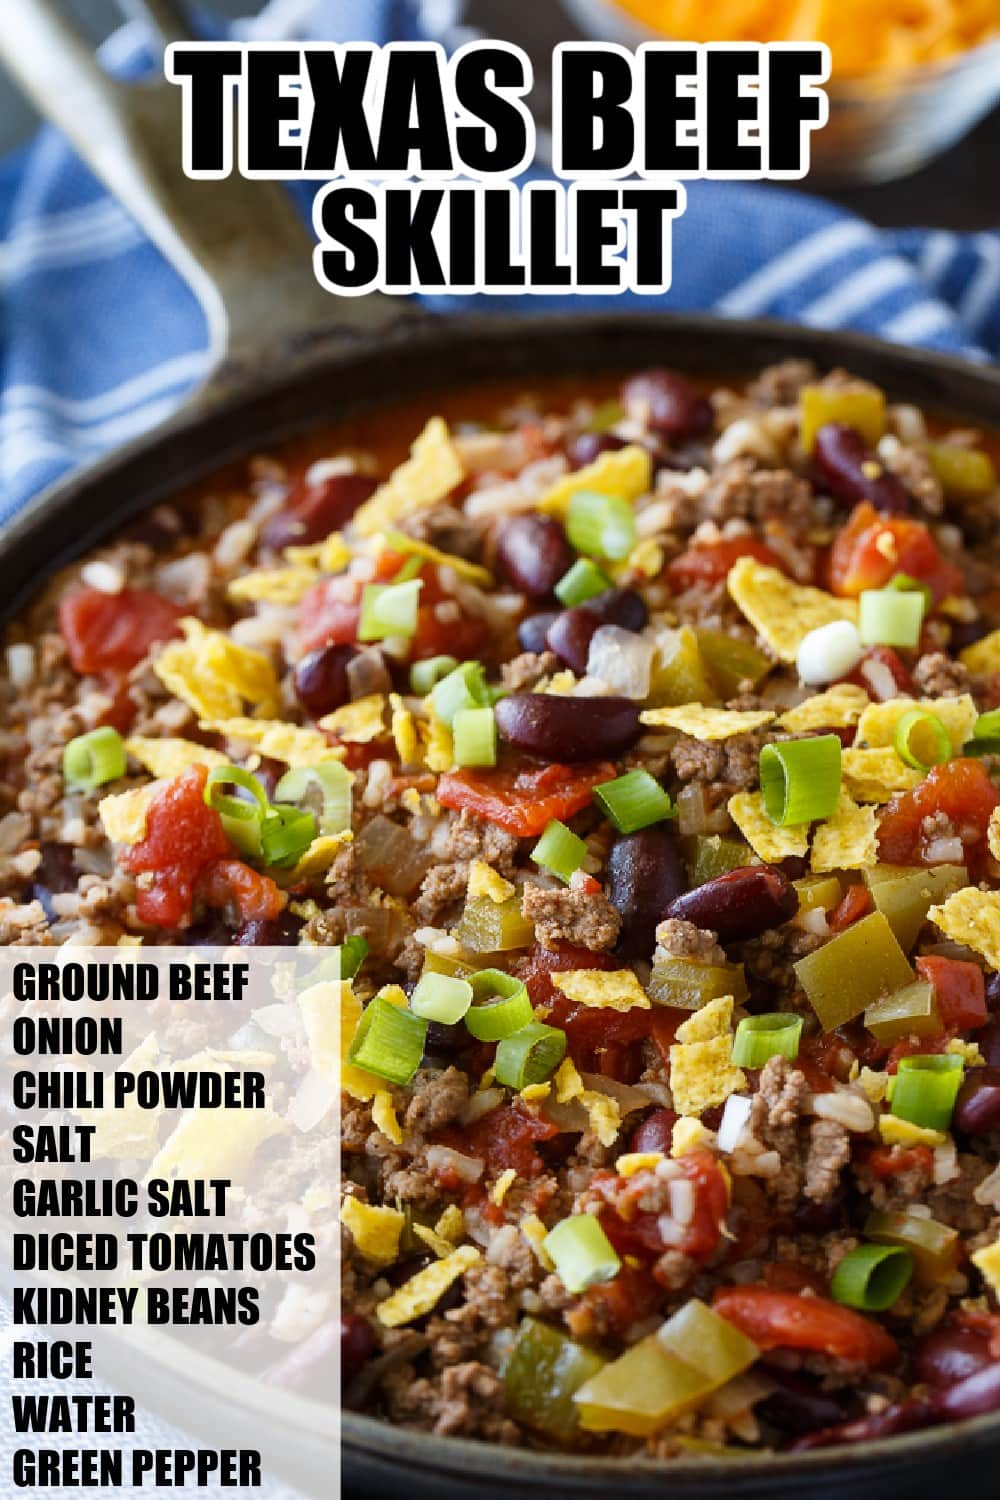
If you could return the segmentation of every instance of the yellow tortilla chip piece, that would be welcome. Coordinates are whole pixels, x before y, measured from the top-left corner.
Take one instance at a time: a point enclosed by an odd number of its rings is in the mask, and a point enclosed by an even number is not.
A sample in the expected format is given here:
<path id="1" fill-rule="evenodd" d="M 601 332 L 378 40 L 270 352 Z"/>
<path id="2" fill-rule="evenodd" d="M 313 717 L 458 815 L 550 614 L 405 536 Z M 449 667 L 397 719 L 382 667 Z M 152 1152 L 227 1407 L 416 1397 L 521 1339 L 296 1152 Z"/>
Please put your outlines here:
<path id="1" fill-rule="evenodd" d="M 753 851 L 766 862 L 777 863 L 789 856 L 804 856 L 808 851 L 809 824 L 778 826 L 771 821 L 765 810 L 762 794 L 758 792 L 741 792 L 733 795 L 728 804 L 729 814 Z"/>
<path id="2" fill-rule="evenodd" d="M 515 886 L 484 861 L 475 859 L 470 866 L 468 881 L 468 895 L 470 899 L 487 898 L 499 905 L 511 898 L 515 893 Z"/>
<path id="3" fill-rule="evenodd" d="M 307 545 L 293 545 L 283 549 L 283 555 L 292 566 L 313 568 L 324 574 L 338 573 L 344 570 L 352 558 L 352 552 L 339 532 L 333 532 L 320 542 Z"/>
<path id="4" fill-rule="evenodd" d="M 731 1030 L 734 1005 L 733 996 L 721 996 L 703 1005 L 676 1029 L 676 1039 L 683 1044 L 710 1040 L 720 1036 L 727 1036 Z"/>
<path id="5" fill-rule="evenodd" d="M 320 835 L 315 838 L 293 867 L 285 869 L 272 869 L 272 876 L 282 888 L 290 889 L 302 883 L 319 880 L 330 869 L 341 849 L 353 841 L 353 833 L 348 829 L 332 835 Z"/>
<path id="6" fill-rule="evenodd" d="M 345 1197 L 341 1208 L 340 1219 L 350 1231 L 356 1247 L 364 1257 L 379 1266 L 388 1266 L 398 1258 L 400 1237 L 405 1224 L 405 1216 L 401 1211 L 388 1207 L 369 1205 L 353 1197 Z"/>
<path id="7" fill-rule="evenodd" d="M 606 1008 L 618 1011 L 626 1011 L 632 1008 L 650 1009 L 652 1004 L 632 970 L 624 969 L 619 971 L 575 970 L 551 973 L 552 983 L 572 1001 L 593 1008 Z"/>
<path id="8" fill-rule="evenodd" d="M 392 531 L 385 535 L 385 546 L 393 552 L 417 555 L 436 565 L 449 568 L 457 575 L 476 585 L 486 588 L 493 587 L 494 578 L 487 568 L 462 557 L 445 552 L 424 541 L 416 539 L 398 531 Z"/>
<path id="9" fill-rule="evenodd" d="M 127 845 L 138 843 L 145 837 L 147 816 L 150 804 L 165 783 L 161 781 L 155 781 L 145 786 L 131 789 L 123 793 L 106 796 L 98 803 L 98 812 L 105 834 L 112 842 Z"/>
<path id="10" fill-rule="evenodd" d="M 386 1089 L 380 1089 L 374 1096 L 371 1113 L 373 1124 L 386 1136 L 396 1144 L 402 1144 L 403 1134 L 395 1110 L 390 1092 Z"/>
<path id="11" fill-rule="evenodd" d="M 857 746 L 883 747 L 892 745 L 896 726 L 904 714 L 915 708 L 936 716 L 948 734 L 954 753 L 960 752 L 967 740 L 971 738 L 978 713 L 974 700 L 968 693 L 957 697 L 920 699 L 896 698 L 883 703 L 871 703 L 862 715 L 858 724 L 856 742 Z"/>
<path id="12" fill-rule="evenodd" d="M 417 765 L 420 759 L 420 742 L 413 714 L 406 708 L 400 695 L 394 693 L 389 696 L 391 712 L 390 729 L 401 765 Z"/>
<path id="13" fill-rule="evenodd" d="M 692 1151 L 707 1146 L 713 1139 L 712 1133 L 705 1128 L 697 1118 L 682 1116 L 676 1120 L 673 1126 L 670 1155 L 674 1158 L 678 1158 Z"/>
<path id="14" fill-rule="evenodd" d="M 969 1067 L 985 1066 L 985 1060 L 977 1043 L 959 1038 L 951 1038 L 945 1046 L 945 1052 L 962 1058 L 965 1065 Z"/>
<path id="15" fill-rule="evenodd" d="M 245 703 L 250 703 L 268 717 L 276 712 L 279 699 L 278 682 L 271 661 L 262 653 L 237 644 L 221 631 L 210 629 L 193 617 L 186 617 L 179 622 L 185 639 L 166 644 L 154 661 L 153 668 L 167 690 L 194 710 L 201 720 L 231 719 L 243 715 Z"/>
<path id="16" fill-rule="evenodd" d="M 773 721 L 776 715 L 768 710 L 738 711 L 706 707 L 698 702 L 684 705 L 651 709 L 641 713 L 640 718 L 643 725 L 671 728 L 704 742 L 719 741 L 755 730 Z"/>
<path id="17" fill-rule="evenodd" d="M 847 727 L 857 723 L 870 701 L 869 696 L 862 688 L 852 684 L 840 684 L 809 698 L 781 715 L 778 722 L 781 727 L 795 734 L 815 729 Z"/>
<path id="18" fill-rule="evenodd" d="M 435 1233 L 455 1243 L 465 1236 L 465 1225 L 464 1216 L 461 1209 L 456 1204 L 450 1204 L 443 1211 L 435 1226 Z"/>
<path id="19" fill-rule="evenodd" d="M 934 1147 L 944 1144 L 947 1139 L 946 1133 L 920 1126 L 891 1114 L 882 1114 L 879 1119 L 879 1129 L 882 1141 L 888 1145 L 910 1146 L 923 1145 Z"/>
<path id="20" fill-rule="evenodd" d="M 481 1259 L 480 1251 L 471 1246 L 461 1246 L 445 1258 L 423 1269 L 378 1305 L 376 1315 L 383 1326 L 392 1328 L 404 1325 L 430 1312 L 453 1283 Z"/>
<path id="21" fill-rule="evenodd" d="M 259 751 L 261 755 L 284 763 L 292 767 L 312 766 L 324 761 L 340 759 L 344 752 L 330 743 L 320 731 L 279 720 L 259 720 L 241 716 L 220 720 L 203 722 L 201 728 L 238 740 Z"/>
<path id="22" fill-rule="evenodd" d="M 811 861 L 814 873 L 823 873 L 835 870 L 858 870 L 872 868 L 878 861 L 875 808 L 871 806 L 859 806 L 845 791 L 841 790 L 837 808 L 832 817 L 817 826 L 813 839 Z"/>
<path id="23" fill-rule="evenodd" d="M 620 1107 L 617 1101 L 611 1097 L 594 1090 L 585 1090 L 579 1101 L 587 1111 L 590 1130 L 605 1147 L 613 1145 L 620 1131 L 622 1120 Z"/>
<path id="24" fill-rule="evenodd" d="M 368 743 L 380 737 L 385 731 L 384 719 L 386 708 L 386 697 L 380 694 L 374 694 L 345 705 L 319 720 L 320 728 L 336 734 L 341 740 L 351 743 Z"/>
<path id="25" fill-rule="evenodd" d="M 227 596 L 233 603 L 254 603 L 263 602 L 286 606 L 296 605 L 317 581 L 317 571 L 311 567 L 302 565 L 294 565 L 283 568 L 254 570 L 233 580 L 227 587 Z"/>
<path id="26" fill-rule="evenodd" d="M 747 1086 L 745 1074 L 731 1063 L 732 1037 L 728 1034 L 670 1047 L 670 1085 L 675 1108 L 684 1116 L 700 1116 L 708 1109 L 722 1103 L 734 1092 Z"/>
<path id="27" fill-rule="evenodd" d="M 554 1270 L 554 1263 L 544 1247 L 544 1241 L 547 1237 L 548 1231 L 542 1220 L 535 1214 L 529 1214 L 520 1223 L 521 1231 L 542 1267 L 548 1271 Z"/>
<path id="28" fill-rule="evenodd" d="M 439 1259 L 444 1259 L 454 1250 L 455 1246 L 450 1240 L 438 1234 L 435 1230 L 419 1224 L 415 1223 L 411 1227 L 415 1236 L 428 1246 Z"/>
<path id="29" fill-rule="evenodd" d="M 347 1061 L 348 1050 L 362 1013 L 362 1006 L 348 982 L 322 981 L 302 991 L 298 997 L 312 1067 L 325 1078 L 339 1079 L 341 1090 L 359 1101 L 372 1100 L 379 1091 L 384 1091 L 384 1081 Z"/>
<path id="30" fill-rule="evenodd" d="M 227 763 L 227 758 L 218 750 L 181 738 L 160 738 L 136 736 L 125 740 L 126 751 L 155 777 L 170 779 L 177 776 L 193 765 L 203 765 L 210 768 Z"/>
<path id="31" fill-rule="evenodd" d="M 759 635 L 781 661 L 794 664 L 802 639 L 814 629 L 837 620 L 846 619 L 856 623 L 859 614 L 856 600 L 842 599 L 814 587 L 795 583 L 779 570 L 744 556 L 736 561 L 728 575 L 727 584 L 731 597 Z"/>
<path id="32" fill-rule="evenodd" d="M 982 1248 L 971 1255 L 971 1260 L 994 1291 L 1000 1292 L 1000 1239 L 991 1245 Z"/>
<path id="33" fill-rule="evenodd" d="M 454 751 L 452 734 L 448 726 L 435 715 L 431 714 L 417 725 L 423 747 L 424 756 L 428 769 L 436 773 L 442 773 L 448 771 L 454 763 Z"/>
<path id="34" fill-rule="evenodd" d="M 615 1162 L 615 1169 L 618 1174 L 627 1178 L 635 1175 L 641 1171 L 654 1169 L 664 1158 L 662 1153 L 657 1151 L 627 1153 L 617 1158 Z"/>
<path id="35" fill-rule="evenodd" d="M 530 1105 L 538 1103 L 547 1098 L 551 1092 L 551 1083 L 546 1081 L 541 1083 L 529 1085 L 520 1091 L 519 1097 Z"/>
<path id="36" fill-rule="evenodd" d="M 649 492 L 652 485 L 652 459 L 648 450 L 641 445 L 633 444 L 617 451 L 604 453 L 591 463 L 559 479 L 538 502 L 538 509 L 561 517 L 565 514 L 573 496 L 581 490 L 632 501 Z"/>
<path id="37" fill-rule="evenodd" d="M 899 792 L 911 790 L 922 781 L 922 773 L 906 765 L 892 747 L 868 748 L 851 748 L 842 750 L 842 773 L 844 790 L 858 802 L 885 803 Z"/>
<path id="38" fill-rule="evenodd" d="M 579 1097 L 584 1091 L 584 1086 L 578 1071 L 570 1058 L 566 1057 L 560 1065 L 554 1076 L 553 1081 L 556 1092 L 556 1102 L 565 1103 Z"/>
<path id="39" fill-rule="evenodd" d="M 448 425 L 443 418 L 437 416 L 430 419 L 412 446 L 410 458 L 396 469 L 389 478 L 354 515 L 353 528 L 361 536 L 370 536 L 392 527 L 403 518 L 430 507 L 445 499 L 466 475 L 462 459 L 452 441 Z"/>
<path id="40" fill-rule="evenodd" d="M 497 1207 L 503 1203 L 504 1199 L 518 1177 L 515 1169 L 509 1168 L 502 1172 L 493 1185 L 490 1191 L 490 1199 Z"/>
<path id="41" fill-rule="evenodd" d="M 629 555 L 626 565 L 627 569 L 638 573 L 648 579 L 654 579 L 662 572 L 665 561 L 664 548 L 653 538 L 645 538 L 637 544 Z"/>
<path id="42" fill-rule="evenodd" d="M 996 629 L 981 639 L 963 649 L 959 654 L 959 660 L 976 676 L 988 676 L 995 672 L 1000 672 L 1000 629 Z"/>
<path id="43" fill-rule="evenodd" d="M 1000 862 L 1000 806 L 991 813 L 987 834 L 988 846 L 992 857 Z"/>
<path id="44" fill-rule="evenodd" d="M 951 940 L 965 945 L 983 956 L 992 969 L 1000 971 L 1000 892 L 980 890 L 970 886 L 955 892 L 942 905 L 930 907 L 928 918 Z"/>
<path id="45" fill-rule="evenodd" d="M 225 1177 L 238 1180 L 247 1169 L 258 1147 L 273 1136 L 287 1132 L 289 1126 L 269 1108 L 254 1110 L 238 1108 L 208 1109 L 195 1108 L 185 1113 L 148 1168 L 145 1180 L 175 1175 L 180 1178 L 212 1178 Z"/>

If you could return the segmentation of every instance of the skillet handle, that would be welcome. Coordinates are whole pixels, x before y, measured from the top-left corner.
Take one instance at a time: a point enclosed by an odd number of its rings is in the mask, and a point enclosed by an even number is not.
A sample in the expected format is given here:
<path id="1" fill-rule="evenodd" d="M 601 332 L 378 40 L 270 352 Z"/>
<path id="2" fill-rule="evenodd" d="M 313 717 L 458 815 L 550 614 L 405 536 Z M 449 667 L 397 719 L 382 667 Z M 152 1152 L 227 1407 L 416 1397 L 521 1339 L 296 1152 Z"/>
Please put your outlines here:
<path id="1" fill-rule="evenodd" d="M 4 19 L 0 31 L 0 57 L 42 114 L 64 133 L 83 160 L 121 202 L 186 281 L 200 303 L 208 325 L 209 375 L 196 400 L 230 389 L 260 371 L 263 364 L 311 359 L 335 341 L 378 333 L 413 313 L 407 303 L 376 294 L 365 298 L 338 298 L 320 288 L 312 273 L 312 237 L 290 197 L 278 182 L 248 181 L 237 174 L 209 183 L 188 180 L 181 165 L 181 90 L 163 80 L 129 86 L 107 75 L 61 10 L 61 0 L 2 0 Z M 140 0 L 161 41 L 178 39 L 184 21 L 172 0 Z"/>

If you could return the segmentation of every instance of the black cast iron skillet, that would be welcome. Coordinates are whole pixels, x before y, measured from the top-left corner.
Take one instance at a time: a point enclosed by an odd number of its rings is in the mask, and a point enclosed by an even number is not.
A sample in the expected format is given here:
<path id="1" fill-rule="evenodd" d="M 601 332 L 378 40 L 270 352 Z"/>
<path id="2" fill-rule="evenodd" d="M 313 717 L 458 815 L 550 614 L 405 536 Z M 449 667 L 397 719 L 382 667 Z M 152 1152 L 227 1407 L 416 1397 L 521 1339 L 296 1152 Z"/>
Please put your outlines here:
<path id="1" fill-rule="evenodd" d="M 310 428 L 392 400 L 491 380 L 626 369 L 657 363 L 731 376 L 789 356 L 810 356 L 822 366 L 844 365 L 900 398 L 974 424 L 1000 425 L 1000 372 L 851 335 L 689 315 L 615 314 L 429 320 L 385 299 L 340 303 L 319 291 L 310 274 L 308 239 L 279 188 L 258 182 L 189 183 L 180 175 L 175 90 L 162 86 L 125 89 L 110 83 L 62 20 L 55 0 L 5 0 L 0 49 L 17 76 L 188 279 L 206 311 L 214 373 L 197 394 L 162 427 L 39 495 L 0 535 L 0 581 L 8 617 L 55 567 L 119 528 L 125 520 L 233 459 Z M 427 1500 L 487 1500 L 509 1495 L 557 1500 L 628 1492 L 634 1499 L 715 1500 L 848 1495 L 864 1500 L 938 1500 L 947 1491 L 969 1500 L 996 1494 L 1000 1451 L 1000 1416 L 881 1441 L 800 1455 L 620 1462 L 514 1450 L 408 1432 L 347 1412 L 342 1427 L 344 1479 L 352 1491 Z M 152 1330 L 130 1330 L 102 1338 L 103 1373 L 121 1389 L 143 1390 L 143 1399 L 210 1441 L 262 1447 L 266 1466 L 317 1497 L 334 1493 L 341 1422 L 327 1404 L 282 1392 Z M 184 35 L 171 0 L 148 0 L 146 7 L 168 38 Z M 122 287 L 122 316 L 127 316 L 128 288 Z"/>

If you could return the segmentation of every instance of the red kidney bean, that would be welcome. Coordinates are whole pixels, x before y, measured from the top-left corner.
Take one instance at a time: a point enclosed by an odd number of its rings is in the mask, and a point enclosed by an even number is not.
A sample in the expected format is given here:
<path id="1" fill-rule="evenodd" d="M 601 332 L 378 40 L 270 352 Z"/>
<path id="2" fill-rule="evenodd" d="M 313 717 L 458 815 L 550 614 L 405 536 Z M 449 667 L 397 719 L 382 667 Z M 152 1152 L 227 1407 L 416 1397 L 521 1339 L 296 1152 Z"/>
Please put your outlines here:
<path id="1" fill-rule="evenodd" d="M 815 437 L 814 461 L 826 487 L 835 497 L 850 505 L 867 499 L 878 511 L 889 514 L 907 514 L 911 508 L 911 497 L 900 479 L 886 468 L 853 427 L 839 423 L 829 423 L 820 428 Z"/>
<path id="2" fill-rule="evenodd" d="M 755 1407 L 755 1413 L 780 1431 L 798 1436 L 842 1424 L 847 1414 L 844 1404 L 831 1393 L 823 1391 L 817 1382 L 805 1376 L 769 1367 L 767 1372 L 768 1378 L 777 1388 Z"/>
<path id="3" fill-rule="evenodd" d="M 357 648 L 344 642 L 321 647 L 309 653 L 301 659 L 294 670 L 292 682 L 296 696 L 305 712 L 313 719 L 318 719 L 350 701 L 350 687 L 347 669 L 349 663 L 359 654 Z"/>
<path id="4" fill-rule="evenodd" d="M 578 469 L 595 461 L 602 453 L 619 450 L 629 445 L 627 440 L 609 432 L 583 432 L 574 437 L 567 446 L 567 457 L 573 469 Z"/>
<path id="5" fill-rule="evenodd" d="M 613 588 L 604 591 L 582 604 L 568 609 L 556 617 L 548 632 L 547 645 L 579 676 L 585 674 L 591 639 L 601 624 L 610 624 L 635 632 L 642 630 L 648 620 L 648 611 L 642 597 L 633 589 Z"/>
<path id="6" fill-rule="evenodd" d="M 672 1132 L 678 1116 L 672 1109 L 662 1108 L 654 1111 L 633 1131 L 629 1143 L 629 1151 L 634 1152 L 659 1152 L 665 1155 L 669 1155 L 672 1143 Z"/>
<path id="7" fill-rule="evenodd" d="M 523 651 L 539 654 L 548 649 L 547 636 L 549 630 L 559 616 L 558 611 L 547 611 L 526 617 L 518 627 L 518 642 Z"/>
<path id="8" fill-rule="evenodd" d="M 663 825 L 659 824 L 616 839 L 608 859 L 608 897 L 622 917 L 622 926 L 616 952 L 625 957 L 649 957 L 655 945 L 655 930 L 669 905 L 686 884 L 685 869 L 673 832 Z"/>
<path id="9" fill-rule="evenodd" d="M 944 1326 L 936 1328 L 919 1340 L 914 1354 L 914 1367 L 917 1378 L 922 1382 L 939 1387 L 947 1387 L 967 1378 L 993 1362 L 991 1357 L 988 1337 L 974 1329 Z"/>
<path id="10" fill-rule="evenodd" d="M 1000 1362 L 991 1361 L 987 1366 L 937 1393 L 934 1398 L 935 1407 L 939 1414 L 947 1420 L 958 1420 L 1000 1410 Z"/>
<path id="11" fill-rule="evenodd" d="M 950 621 L 951 631 L 949 639 L 949 649 L 953 655 L 982 639 L 988 632 L 988 626 L 986 622 L 980 619 L 971 621 Z"/>
<path id="12" fill-rule="evenodd" d="M 694 389 L 685 377 L 674 371 L 664 368 L 654 368 L 632 375 L 622 385 L 620 394 L 622 403 L 630 414 L 646 422 L 649 428 L 672 438 L 690 438 L 705 432 L 712 424 L 712 409 L 710 403 Z"/>
<path id="13" fill-rule="evenodd" d="M 354 513 L 378 488 L 378 481 L 370 476 L 354 473 L 332 475 L 314 485 L 303 484 L 294 490 L 282 510 L 270 517 L 263 528 L 261 540 L 267 547 L 277 550 L 292 545 L 307 545 L 320 541 L 346 523 Z"/>
<path id="14" fill-rule="evenodd" d="M 525 693 L 511 695 L 496 704 L 496 722 L 501 735 L 518 749 L 547 761 L 571 763 L 618 757 L 634 743 L 640 734 L 639 707 L 624 697 L 574 697 L 551 694 Z"/>
<path id="15" fill-rule="evenodd" d="M 363 1366 L 374 1354 L 378 1347 L 377 1339 L 367 1319 L 355 1314 L 343 1314 L 340 1319 L 341 1355 L 342 1378 L 346 1380 L 358 1373 Z"/>
<path id="16" fill-rule="evenodd" d="M 985 987 L 985 995 L 987 1010 L 994 1015 L 1000 1014 L 1000 973 L 995 973 L 987 977 Z"/>
<path id="17" fill-rule="evenodd" d="M 800 1439 L 792 1447 L 792 1451 L 805 1451 L 815 1448 L 869 1441 L 921 1429 L 935 1424 L 939 1418 L 934 1404 L 921 1400 L 910 1400 L 890 1405 L 882 1412 L 819 1430 Z"/>
<path id="18" fill-rule="evenodd" d="M 51 842 L 43 842 L 40 846 L 41 860 L 29 889 L 29 899 L 40 901 L 50 922 L 56 920 L 57 916 L 51 899 L 54 895 L 76 890 L 79 874 L 75 864 L 73 846 Z"/>
<path id="19" fill-rule="evenodd" d="M 772 867 L 750 866 L 729 871 L 674 899 L 662 916 L 687 921 L 704 930 L 714 931 L 722 943 L 748 940 L 783 924 L 797 913 L 798 895 L 788 877 Z"/>
<path id="20" fill-rule="evenodd" d="M 574 561 L 574 554 L 567 541 L 563 527 L 555 517 L 534 513 L 516 516 L 500 526 L 497 547 L 497 557 L 501 567 L 513 586 L 529 597 L 537 599 L 548 597 Z"/>
<path id="21" fill-rule="evenodd" d="M 987 1065 L 996 1068 L 1000 1068 L 1000 1015 L 994 1013 L 984 1026 L 977 1030 L 975 1039 Z M 990 992 L 987 986 L 987 1005 L 990 1006 Z"/>
<path id="22" fill-rule="evenodd" d="M 233 941 L 236 945 L 269 947 L 295 945 L 298 941 L 298 935 L 303 924 L 301 918 L 286 910 L 275 919 L 252 919 L 241 926 L 237 932 Z"/>
<path id="23" fill-rule="evenodd" d="M 1000 1130 L 1000 1068 L 992 1066 L 973 1069 L 959 1090 L 954 1116 L 954 1128 L 965 1135 L 980 1136 Z"/>

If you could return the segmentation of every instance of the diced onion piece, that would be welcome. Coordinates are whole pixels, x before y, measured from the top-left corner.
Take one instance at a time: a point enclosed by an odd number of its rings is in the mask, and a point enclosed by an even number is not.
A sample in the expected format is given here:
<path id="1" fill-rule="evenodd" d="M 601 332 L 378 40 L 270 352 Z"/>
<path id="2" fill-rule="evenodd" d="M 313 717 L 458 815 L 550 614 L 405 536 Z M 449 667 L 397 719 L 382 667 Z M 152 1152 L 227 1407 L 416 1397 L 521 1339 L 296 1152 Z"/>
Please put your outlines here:
<path id="1" fill-rule="evenodd" d="M 913 1259 L 909 1251 L 900 1247 L 874 1244 L 860 1244 L 850 1251 L 837 1265 L 830 1282 L 830 1294 L 836 1302 L 864 1312 L 880 1312 L 890 1308 L 898 1299 L 909 1282 L 913 1271 Z"/>
<path id="2" fill-rule="evenodd" d="M 494 1071 L 497 1081 L 519 1091 L 532 1084 L 544 1081 L 562 1061 L 567 1045 L 565 1032 L 533 1020 L 517 1032 L 499 1042 L 494 1063 Z"/>
<path id="3" fill-rule="evenodd" d="M 451 1170 L 464 1181 L 475 1182 L 482 1176 L 485 1164 L 481 1158 L 472 1157 L 448 1147 L 434 1145 L 428 1148 L 426 1152 L 427 1165 L 433 1172 Z"/>
<path id="4" fill-rule="evenodd" d="M 612 580 L 588 558 L 579 558 L 555 586 L 554 592 L 562 604 L 568 608 L 578 605 L 612 587 Z"/>
<path id="5" fill-rule="evenodd" d="M 923 709 L 913 708 L 904 713 L 896 723 L 893 734 L 893 745 L 901 760 L 913 769 L 924 771 L 951 758 L 952 748 L 950 737 L 944 725 L 937 716 Z"/>
<path id="6" fill-rule="evenodd" d="M 749 1096 L 732 1094 L 727 1098 L 717 1133 L 717 1143 L 719 1150 L 726 1154 L 730 1154 L 736 1149 L 750 1118 L 752 1107 L 752 1100 Z"/>
<path id="7" fill-rule="evenodd" d="M 583 840 L 559 820 L 554 819 L 549 822 L 537 844 L 531 852 L 531 857 L 534 862 L 567 883 L 576 870 L 580 868 L 587 854 L 587 847 Z"/>
<path id="8" fill-rule="evenodd" d="M 838 805 L 841 780 L 841 742 L 837 735 L 827 734 L 794 741 L 765 745 L 760 752 L 760 780 L 765 809 L 771 821 L 780 826 L 793 826 L 831 817 Z"/>
<path id="9" fill-rule="evenodd" d="M 366 584 L 362 593 L 358 637 L 359 641 L 382 640 L 393 637 L 412 637 L 417 627 L 420 592 L 424 581 L 417 578 L 393 584 Z"/>
<path id="10" fill-rule="evenodd" d="M 655 778 L 643 768 L 637 768 L 614 780 L 595 787 L 594 799 L 605 811 L 620 834 L 629 834 L 677 815 L 677 810 L 669 795 Z"/>
<path id="11" fill-rule="evenodd" d="M 377 995 L 369 1003 L 359 1021 L 348 1050 L 348 1061 L 365 1070 L 400 1086 L 410 1083 L 422 1060 L 428 1021 Z"/>
<path id="12" fill-rule="evenodd" d="M 103 726 L 70 740 L 64 748 L 62 763 L 63 776 L 69 790 L 88 791 L 123 776 L 126 770 L 126 751 L 121 735 L 112 726 Z"/>
<path id="13" fill-rule="evenodd" d="M 780 1055 L 790 1059 L 797 1057 L 803 1022 L 803 1017 L 787 1013 L 769 1013 L 746 1017 L 737 1025 L 732 1052 L 732 1061 L 735 1066 L 754 1069 L 763 1067 L 770 1057 Z"/>
<path id="14" fill-rule="evenodd" d="M 807 685 L 824 685 L 836 681 L 852 672 L 862 657 L 863 649 L 857 628 L 851 621 L 841 620 L 827 623 L 808 632 L 800 644 L 797 655 L 797 669 L 800 680 Z"/>
<path id="15" fill-rule="evenodd" d="M 643 702 L 649 695 L 655 647 L 653 642 L 633 632 L 614 625 L 603 625 L 598 628 L 590 643 L 587 665 L 587 677 L 596 679 L 617 694 Z"/>
<path id="16" fill-rule="evenodd" d="M 472 1002 L 473 987 L 467 980 L 438 973 L 429 972 L 422 975 L 414 989 L 410 1001 L 410 1008 L 415 1015 L 446 1025 L 452 1025 L 463 1019 Z"/>
<path id="17" fill-rule="evenodd" d="M 860 593 L 859 632 L 863 645 L 881 645 L 913 649 L 918 645 L 924 617 L 926 601 L 921 593 L 890 588 L 879 590 L 865 590 Z"/>
<path id="18" fill-rule="evenodd" d="M 560 1278 L 569 1292 L 579 1293 L 594 1285 L 612 1280 L 620 1270 L 621 1262 L 596 1217 L 587 1212 L 564 1219 L 550 1231 L 542 1242 L 542 1247 L 550 1257 Z"/>

